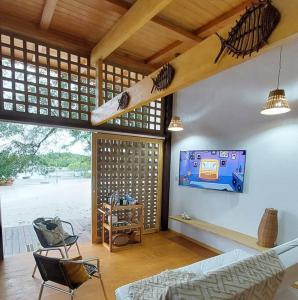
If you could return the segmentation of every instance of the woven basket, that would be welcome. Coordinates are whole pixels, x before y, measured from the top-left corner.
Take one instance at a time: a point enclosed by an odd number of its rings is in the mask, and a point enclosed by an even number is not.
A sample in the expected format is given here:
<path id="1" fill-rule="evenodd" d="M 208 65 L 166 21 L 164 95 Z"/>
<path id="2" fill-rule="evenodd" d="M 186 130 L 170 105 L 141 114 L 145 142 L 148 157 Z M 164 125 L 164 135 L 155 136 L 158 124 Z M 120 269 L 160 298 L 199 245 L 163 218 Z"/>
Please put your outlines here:
<path id="1" fill-rule="evenodd" d="M 278 212 L 276 209 L 270 208 L 266 208 L 261 220 L 258 230 L 258 240 L 257 244 L 263 247 L 270 248 L 274 247 L 277 238 L 278 230 L 278 221 L 277 216 Z"/>

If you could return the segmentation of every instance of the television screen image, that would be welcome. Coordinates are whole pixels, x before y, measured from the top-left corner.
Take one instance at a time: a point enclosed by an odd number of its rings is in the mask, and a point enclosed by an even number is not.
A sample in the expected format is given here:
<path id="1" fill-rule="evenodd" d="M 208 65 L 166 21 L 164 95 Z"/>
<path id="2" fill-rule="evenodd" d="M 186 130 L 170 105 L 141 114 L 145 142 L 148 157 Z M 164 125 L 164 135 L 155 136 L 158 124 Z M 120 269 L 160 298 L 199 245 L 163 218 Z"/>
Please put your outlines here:
<path id="1" fill-rule="evenodd" d="M 197 188 L 218 190 L 243 193 L 246 154 L 246 150 L 196 150 L 194 151 L 181 151 L 180 154 L 179 179 L 179 185 L 184 186 L 197 187 Z"/>

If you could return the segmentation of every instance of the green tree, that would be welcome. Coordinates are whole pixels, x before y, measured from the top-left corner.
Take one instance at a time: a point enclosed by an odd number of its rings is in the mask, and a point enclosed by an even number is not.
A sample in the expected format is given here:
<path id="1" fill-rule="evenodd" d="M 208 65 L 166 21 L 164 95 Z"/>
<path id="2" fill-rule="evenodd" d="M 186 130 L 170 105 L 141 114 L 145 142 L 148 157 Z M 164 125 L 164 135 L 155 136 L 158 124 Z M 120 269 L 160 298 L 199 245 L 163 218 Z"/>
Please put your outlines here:
<path id="1" fill-rule="evenodd" d="M 4 180 L 4 181 L 8 179 L 16 176 L 18 172 L 18 166 L 19 165 L 15 164 L 16 158 L 16 156 L 12 154 L 9 153 L 9 151 L 4 151 L 0 152 L 0 182 Z"/>
<path id="2" fill-rule="evenodd" d="M 19 173 L 28 171 L 32 171 L 40 167 L 40 161 L 37 155 L 38 152 L 43 143 L 52 135 L 56 132 L 57 128 L 50 128 L 38 126 L 27 126 L 18 124 L 0 123 L 1 138 L 6 140 L 1 146 L 0 156 L 2 163 L 0 170 L 0 178 L 7 179 L 14 177 Z"/>
<path id="3" fill-rule="evenodd" d="M 79 142 L 84 144 L 85 150 L 86 152 L 90 153 L 91 151 L 91 132 L 87 131 L 79 130 L 70 130 L 69 132 L 73 139 L 73 140 L 66 145 L 64 146 L 67 148 Z"/>
<path id="4" fill-rule="evenodd" d="M 86 171 L 90 170 L 90 156 L 79 155 L 68 153 L 49 153 L 45 155 L 40 154 L 40 150 L 43 145 L 46 144 L 50 137 L 55 137 L 59 138 L 59 133 L 63 132 L 67 132 L 72 139 L 65 142 L 64 150 L 66 150 L 77 143 L 81 143 L 89 154 L 91 150 L 91 133 L 86 131 L 60 129 L 37 126 L 25 125 L 10 123 L 0 123 L 0 178 L 7 179 L 14 177 L 19 173 L 24 172 L 30 172 L 37 171 L 43 174 L 47 174 L 51 169 L 60 168 L 68 168 L 72 170 L 77 170 Z"/>

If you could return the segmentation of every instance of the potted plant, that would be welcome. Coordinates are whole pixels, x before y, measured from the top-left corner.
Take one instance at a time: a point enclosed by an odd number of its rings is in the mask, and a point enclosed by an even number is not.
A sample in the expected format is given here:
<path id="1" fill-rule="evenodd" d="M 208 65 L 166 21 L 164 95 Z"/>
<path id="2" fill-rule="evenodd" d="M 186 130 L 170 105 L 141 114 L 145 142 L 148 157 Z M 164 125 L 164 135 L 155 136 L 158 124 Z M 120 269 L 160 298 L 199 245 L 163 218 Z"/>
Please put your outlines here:
<path id="1" fill-rule="evenodd" d="M 0 186 L 11 186 L 13 184 L 14 180 L 14 178 L 1 178 L 0 181 Z"/>

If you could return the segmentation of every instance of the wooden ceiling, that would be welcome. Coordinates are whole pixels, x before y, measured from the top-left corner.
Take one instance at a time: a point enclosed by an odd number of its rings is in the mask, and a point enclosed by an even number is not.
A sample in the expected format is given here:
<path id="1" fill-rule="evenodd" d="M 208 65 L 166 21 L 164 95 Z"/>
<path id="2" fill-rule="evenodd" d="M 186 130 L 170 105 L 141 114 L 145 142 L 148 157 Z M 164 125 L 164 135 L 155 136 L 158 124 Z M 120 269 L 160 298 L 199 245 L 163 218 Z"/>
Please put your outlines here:
<path id="1" fill-rule="evenodd" d="M 207 37 L 237 18 L 248 4 L 253 1 L 249 0 L 173 0 L 170 4 L 135 33 L 110 55 L 109 60 L 125 65 L 126 64 L 148 73 L 199 43 Z M 90 53 L 95 44 L 99 42 L 135 2 L 131 0 L 7 0 L 0 0 L 0 28 L 17 32 L 23 35 L 28 35 L 37 39 L 82 53 Z"/>

